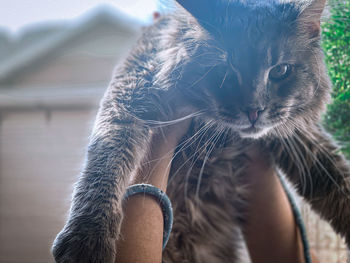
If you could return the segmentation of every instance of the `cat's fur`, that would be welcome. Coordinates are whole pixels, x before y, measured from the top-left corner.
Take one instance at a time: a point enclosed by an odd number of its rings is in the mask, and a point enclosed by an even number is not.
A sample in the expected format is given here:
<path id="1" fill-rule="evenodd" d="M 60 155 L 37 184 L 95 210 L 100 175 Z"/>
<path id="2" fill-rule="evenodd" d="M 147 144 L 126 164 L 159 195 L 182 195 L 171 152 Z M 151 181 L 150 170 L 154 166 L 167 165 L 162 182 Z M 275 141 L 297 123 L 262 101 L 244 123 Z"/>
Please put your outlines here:
<path id="1" fill-rule="evenodd" d="M 123 216 L 121 200 L 132 174 L 138 166 L 148 148 L 152 131 L 173 120 L 180 109 L 189 111 L 194 118 L 189 131 L 178 148 L 172 167 L 168 191 L 174 207 L 174 228 L 168 245 L 163 255 L 163 262 L 235 262 L 237 258 L 235 234 L 240 221 L 245 219 L 240 210 L 244 205 L 244 187 L 240 186 L 246 163 L 245 151 L 252 145 L 258 144 L 286 174 L 298 191 L 324 219 L 328 220 L 336 231 L 342 235 L 350 246 L 350 201 L 349 197 L 350 171 L 345 159 L 337 153 L 337 147 L 319 125 L 320 115 L 329 97 L 330 87 L 320 46 L 320 17 L 326 0 L 297 1 L 267 0 L 258 1 L 248 0 L 179 0 L 176 13 L 164 17 L 145 31 L 139 42 L 124 63 L 119 66 L 101 104 L 88 149 L 85 165 L 75 189 L 69 218 L 64 228 L 54 242 L 53 253 L 57 262 L 114 262 L 116 249 L 115 242 L 118 237 Z M 289 75 L 284 79 L 273 80 L 269 75 L 272 68 L 281 63 L 291 64 Z"/>

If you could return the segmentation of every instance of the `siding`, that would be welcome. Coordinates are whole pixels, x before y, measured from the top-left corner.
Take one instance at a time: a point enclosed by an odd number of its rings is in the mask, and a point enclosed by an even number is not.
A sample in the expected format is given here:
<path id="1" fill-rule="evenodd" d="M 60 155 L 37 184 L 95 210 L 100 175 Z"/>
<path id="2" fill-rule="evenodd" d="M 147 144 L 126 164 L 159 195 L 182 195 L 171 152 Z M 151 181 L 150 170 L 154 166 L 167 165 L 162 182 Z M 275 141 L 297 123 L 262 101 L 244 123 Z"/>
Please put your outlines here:
<path id="1" fill-rule="evenodd" d="M 69 198 L 71 194 L 73 184 L 76 180 L 84 155 L 84 150 L 93 118 L 94 112 L 90 111 L 58 111 L 48 114 L 44 112 L 12 113 L 4 116 L 1 123 L 0 136 L 0 262 L 9 263 L 13 262 L 28 263 L 53 262 L 49 250 L 55 236 L 64 224 L 69 205 Z"/>

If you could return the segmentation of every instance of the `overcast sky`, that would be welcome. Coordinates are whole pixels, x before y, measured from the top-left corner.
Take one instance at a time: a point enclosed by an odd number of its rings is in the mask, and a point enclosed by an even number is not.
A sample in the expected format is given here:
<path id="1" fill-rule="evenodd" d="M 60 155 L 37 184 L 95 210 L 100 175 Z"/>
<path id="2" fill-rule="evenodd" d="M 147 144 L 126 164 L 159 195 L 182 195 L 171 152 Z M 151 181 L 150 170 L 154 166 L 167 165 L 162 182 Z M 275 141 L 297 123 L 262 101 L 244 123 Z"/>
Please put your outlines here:
<path id="1" fill-rule="evenodd" d="M 150 18 L 153 11 L 157 9 L 157 0 L 0 0 L 0 27 L 4 27 L 8 28 L 12 31 L 16 31 L 25 25 L 37 22 L 48 20 L 67 19 L 76 17 L 88 10 L 99 4 L 110 4 L 130 15 L 145 21 Z"/>

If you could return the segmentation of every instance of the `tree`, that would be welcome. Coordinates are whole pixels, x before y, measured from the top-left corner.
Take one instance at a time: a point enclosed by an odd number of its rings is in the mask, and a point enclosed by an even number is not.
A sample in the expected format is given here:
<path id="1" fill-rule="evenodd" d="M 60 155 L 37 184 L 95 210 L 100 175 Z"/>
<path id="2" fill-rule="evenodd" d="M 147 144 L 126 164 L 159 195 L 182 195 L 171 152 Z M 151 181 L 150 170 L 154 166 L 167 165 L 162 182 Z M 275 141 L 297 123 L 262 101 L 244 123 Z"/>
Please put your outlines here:
<path id="1" fill-rule="evenodd" d="M 342 152 L 350 159 L 350 0 L 338 1 L 334 1 L 334 0 L 330 2 L 330 18 L 322 24 L 322 43 L 325 54 L 325 59 L 330 78 L 333 84 L 332 103 L 328 105 L 326 114 L 323 120 L 326 129 L 333 134 L 335 138 L 339 141 L 342 147 Z"/>

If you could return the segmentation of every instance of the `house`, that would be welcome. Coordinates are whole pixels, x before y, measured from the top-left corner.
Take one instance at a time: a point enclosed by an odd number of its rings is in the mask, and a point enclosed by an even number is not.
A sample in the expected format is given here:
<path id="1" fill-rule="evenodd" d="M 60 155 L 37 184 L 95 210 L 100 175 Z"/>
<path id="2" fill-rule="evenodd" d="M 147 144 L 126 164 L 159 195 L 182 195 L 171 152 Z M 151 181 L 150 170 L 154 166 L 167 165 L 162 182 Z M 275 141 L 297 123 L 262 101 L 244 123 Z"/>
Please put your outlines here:
<path id="1" fill-rule="evenodd" d="M 37 263 L 54 261 L 50 253 L 50 247 L 55 236 L 63 226 L 68 212 L 71 193 L 83 161 L 85 148 L 99 101 L 110 81 L 115 64 L 124 58 L 136 40 L 141 28 L 141 24 L 111 7 L 104 6 L 96 9 L 80 18 L 64 22 L 38 25 L 27 28 L 17 36 L 13 36 L 5 31 L 0 32 L 0 244 L 0 262 Z"/>

